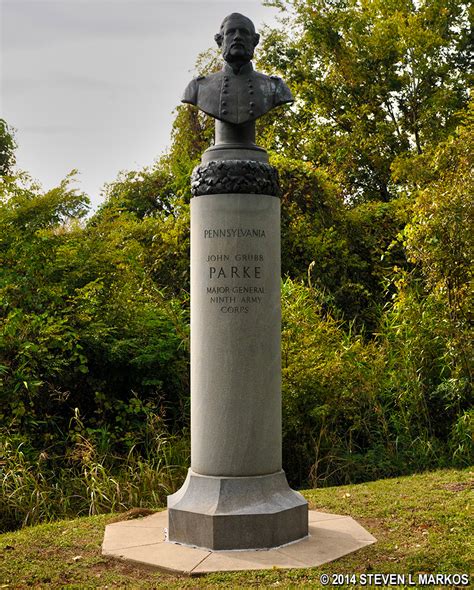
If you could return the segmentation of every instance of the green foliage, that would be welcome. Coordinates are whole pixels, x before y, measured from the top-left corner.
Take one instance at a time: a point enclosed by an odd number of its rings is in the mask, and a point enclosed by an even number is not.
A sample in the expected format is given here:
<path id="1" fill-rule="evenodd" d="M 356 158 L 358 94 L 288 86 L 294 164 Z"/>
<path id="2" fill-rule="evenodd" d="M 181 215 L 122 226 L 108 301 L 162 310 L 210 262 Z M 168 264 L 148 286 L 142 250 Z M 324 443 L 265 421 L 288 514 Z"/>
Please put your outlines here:
<path id="1" fill-rule="evenodd" d="M 185 433 L 178 438 L 169 434 L 161 417 L 150 411 L 146 412 L 139 431 L 134 432 L 133 445 L 125 456 L 115 455 L 105 430 L 86 428 L 76 408 L 67 437 L 67 451 L 65 455 L 55 455 L 46 450 L 39 452 L 26 441 L 22 442 L 16 437 L 4 436 L 0 448 L 2 456 L 0 491 L 0 531 L 6 531 L 18 527 L 56 519 L 127 510 L 131 508 L 162 506 L 166 501 L 166 496 L 176 491 L 185 476 L 189 459 L 189 442 Z"/>
<path id="2" fill-rule="evenodd" d="M 14 138 L 13 132 L 4 119 L 0 118 L 0 177 L 12 174 L 14 165 L 16 161 L 15 152 L 17 145 Z"/>
<path id="3" fill-rule="evenodd" d="M 432 179 L 418 191 L 413 210 L 413 218 L 406 228 L 404 235 L 409 259 L 421 273 L 427 297 L 439 303 L 439 327 L 451 344 L 446 360 L 451 365 L 458 366 L 463 378 L 472 380 L 472 371 L 470 363 L 472 356 L 472 343 L 470 323 L 473 304 L 471 287 L 472 281 L 472 262 L 474 258 L 473 236 L 474 222 L 472 199 L 474 192 L 474 182 L 472 154 L 474 145 L 473 138 L 473 116 L 471 111 L 466 121 L 451 138 L 434 149 L 428 164 Z"/>
<path id="4" fill-rule="evenodd" d="M 452 340 L 446 332 L 443 319 L 443 306 L 431 297 L 426 297 L 421 285 L 416 285 L 412 277 L 402 274 L 397 283 L 398 291 L 393 308 L 386 314 L 383 329 L 386 347 L 390 354 L 387 358 L 386 373 L 386 394 L 389 398 L 395 396 L 398 404 L 397 411 L 390 419 L 404 432 L 409 433 L 414 441 L 419 442 L 437 439 L 432 445 L 434 453 L 433 458 L 438 463 L 444 461 L 448 464 L 453 458 L 455 464 L 468 464 L 472 456 L 472 440 L 470 448 L 454 442 L 457 438 L 453 429 L 458 420 L 465 420 L 464 415 L 472 404 L 469 382 L 460 371 L 460 365 L 451 362 L 450 355 Z"/>
<path id="5" fill-rule="evenodd" d="M 450 367 L 445 361 L 451 343 L 442 332 L 438 319 L 441 308 L 431 301 L 421 300 L 414 296 L 413 291 L 404 292 L 400 280 L 396 303 L 387 315 L 377 339 L 365 341 L 355 333 L 347 333 L 338 322 L 324 311 L 324 298 L 319 291 L 288 280 L 283 284 L 282 299 L 283 410 L 284 458 L 285 468 L 293 484 L 317 486 L 361 481 L 443 465 L 470 465 L 474 457 L 472 439 L 472 403 L 468 381 L 459 375 L 456 366 Z"/>
<path id="6" fill-rule="evenodd" d="M 387 203 L 379 202 L 362 203 L 355 207 L 347 208 L 335 182 L 325 172 L 310 163 L 274 155 L 271 162 L 278 168 L 282 190 L 282 275 L 309 282 L 324 292 L 325 306 L 332 314 L 342 318 L 355 329 L 371 332 L 375 330 L 380 319 L 381 310 L 393 291 L 387 291 L 386 278 L 391 272 L 394 265 L 406 265 L 404 250 L 395 239 L 409 218 L 409 201 L 402 196 Z"/>
<path id="7" fill-rule="evenodd" d="M 379 397 L 379 386 L 384 370 L 384 357 L 374 343 L 365 344 L 359 336 L 346 335 L 340 324 L 325 313 L 319 292 L 287 280 L 283 285 L 282 310 L 283 319 L 282 340 L 283 370 L 283 410 L 285 467 L 292 482 L 304 482 L 314 486 L 330 482 L 357 481 L 359 477 L 372 477 L 395 470 L 394 457 L 390 457 L 390 443 L 386 416 Z"/>
<path id="8" fill-rule="evenodd" d="M 59 187 L 43 195 L 38 188 L 4 180 L 0 212 L 0 222 L 5 229 L 1 239 L 0 301 L 1 305 L 0 356 L 2 395 L 0 402 L 0 417 L 10 432 L 27 432 L 34 447 L 64 454 L 69 421 L 77 407 L 91 428 L 106 428 L 110 442 L 123 451 L 130 449 L 134 431 L 140 428 L 145 411 L 168 412 L 177 429 L 187 412 L 188 381 L 187 372 L 187 312 L 181 301 L 166 297 L 146 264 L 154 235 L 160 234 L 162 223 L 161 218 L 151 218 L 142 223 L 133 212 L 110 213 L 83 225 L 71 218 L 83 215 L 87 209 L 87 199 L 70 188 L 68 178 Z"/>
<path id="9" fill-rule="evenodd" d="M 133 213 L 139 219 L 160 214 L 173 212 L 176 200 L 169 174 L 165 167 L 159 165 L 150 170 L 121 172 L 116 181 L 105 186 L 105 194 L 106 200 L 95 218 L 100 218 L 102 210 L 115 209 L 118 213 L 123 212 Z"/>
<path id="10" fill-rule="evenodd" d="M 355 201 L 379 200 L 387 201 L 395 196 L 398 188 L 391 175 L 391 166 L 399 158 L 413 153 L 420 154 L 429 146 L 447 137 L 459 122 L 459 112 L 466 106 L 469 69 L 468 49 L 470 32 L 467 3 L 453 0 L 425 0 L 418 2 L 371 0 L 364 2 L 353 0 L 290 0 L 271 3 L 284 10 L 283 29 L 268 31 L 259 54 L 261 67 L 278 72 L 287 80 L 297 99 L 292 113 L 273 115 L 272 127 L 264 137 L 265 145 L 282 151 L 290 157 L 308 160 L 328 171 L 330 176 L 338 180 L 346 200 Z"/>
<path id="11" fill-rule="evenodd" d="M 190 178 L 193 168 L 199 164 L 202 152 L 210 146 L 214 135 L 214 127 L 213 120 L 193 106 L 189 105 L 181 105 L 176 110 L 176 117 L 173 124 L 171 149 L 167 161 L 171 175 L 177 188 L 176 193 L 189 203 L 190 196 Z"/>
<path id="12" fill-rule="evenodd" d="M 414 257 L 410 249 L 405 250 L 398 237 L 413 214 L 412 205 L 415 194 L 429 182 L 437 182 L 431 154 L 454 134 L 467 109 L 470 76 L 469 61 L 470 15 L 467 3 L 448 0 L 426 0 L 417 3 L 371 0 L 362 3 L 355 0 L 284 0 L 268 3 L 282 9 L 279 28 L 265 30 L 258 56 L 258 68 L 284 76 L 296 98 L 292 107 L 276 109 L 257 122 L 259 143 L 279 156 L 273 159 L 282 176 L 283 193 L 282 206 L 283 274 L 304 281 L 309 272 L 311 283 L 324 292 L 327 309 L 358 331 L 368 334 L 375 332 L 396 290 L 392 281 L 394 267 L 411 270 Z M 470 192 L 464 177 L 459 179 L 465 193 Z M 435 194 L 442 188 L 440 183 L 431 187 Z M 444 241 L 438 241 L 441 251 Z"/>

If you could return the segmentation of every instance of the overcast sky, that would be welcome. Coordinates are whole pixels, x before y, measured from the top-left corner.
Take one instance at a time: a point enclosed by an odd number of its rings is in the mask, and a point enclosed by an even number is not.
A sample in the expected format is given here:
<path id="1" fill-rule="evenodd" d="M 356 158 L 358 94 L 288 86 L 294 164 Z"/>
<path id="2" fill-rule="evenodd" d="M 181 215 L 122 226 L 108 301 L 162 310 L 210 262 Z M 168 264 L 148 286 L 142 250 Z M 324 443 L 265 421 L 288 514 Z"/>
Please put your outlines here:
<path id="1" fill-rule="evenodd" d="M 169 147 L 173 110 L 179 103 L 183 90 L 194 74 L 194 66 L 198 54 L 214 45 L 213 37 L 225 16 L 232 12 L 242 12 L 253 20 L 258 30 L 262 23 L 275 24 L 276 9 L 261 6 L 260 0 L 173 0 L 0 0 L 1 39 L 0 88 L 0 116 L 17 130 L 17 167 L 27 171 L 47 189 L 52 188 L 73 168 L 79 169 L 79 187 L 89 195 L 96 206 L 100 201 L 100 190 L 104 182 L 114 180 L 120 170 L 136 169 L 150 164 Z"/>

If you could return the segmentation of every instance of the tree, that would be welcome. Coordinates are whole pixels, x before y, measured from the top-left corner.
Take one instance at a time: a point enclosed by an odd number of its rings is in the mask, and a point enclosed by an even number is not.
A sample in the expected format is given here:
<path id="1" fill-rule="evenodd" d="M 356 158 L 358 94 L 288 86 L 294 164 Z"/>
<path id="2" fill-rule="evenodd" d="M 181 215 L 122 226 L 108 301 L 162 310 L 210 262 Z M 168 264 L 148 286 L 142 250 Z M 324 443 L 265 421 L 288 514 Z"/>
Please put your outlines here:
<path id="1" fill-rule="evenodd" d="M 0 176 L 11 175 L 16 161 L 15 154 L 15 150 L 17 146 L 14 137 L 12 129 L 8 125 L 5 120 L 0 118 Z"/>
<path id="2" fill-rule="evenodd" d="M 162 219 L 151 217 L 139 219 L 134 212 L 111 209 L 87 223 L 83 220 L 88 207 L 88 198 L 70 186 L 72 178 L 68 177 L 57 187 L 45 193 L 36 185 L 5 177 L 0 185 L 0 224 L 3 230 L 0 240 L 0 373 L 2 389 L 0 404 L 0 420 L 13 433 L 28 437 L 30 443 L 38 448 L 54 446 L 59 453 L 66 443 L 64 435 L 77 407 L 90 431 L 107 432 L 111 445 L 126 446 L 141 423 L 146 406 L 159 412 L 167 408 L 176 425 L 187 407 L 187 313 L 180 301 L 165 295 L 154 280 L 147 262 L 154 235 L 160 234 Z"/>
<path id="3" fill-rule="evenodd" d="M 472 381 L 471 356 L 472 336 L 470 328 L 470 318 L 472 307 L 472 262 L 474 258 L 474 217 L 472 205 L 472 196 L 474 192 L 473 156 L 474 142 L 474 111 L 471 107 L 465 121 L 451 137 L 433 150 L 428 161 L 431 178 L 417 193 L 413 211 L 413 217 L 404 232 L 408 259 L 413 262 L 423 278 L 426 293 L 441 304 L 442 315 L 439 319 L 446 339 L 450 341 L 451 363 L 460 369 L 460 376 Z"/>
<path id="4" fill-rule="evenodd" d="M 469 23 L 467 3 L 456 0 L 424 0 L 415 3 L 408 0 L 280 0 L 269 3 L 291 14 L 283 20 L 287 31 L 270 31 L 265 37 L 260 57 L 261 65 L 280 72 L 288 82 L 296 97 L 293 115 L 280 122 L 275 118 L 276 129 L 269 132 L 266 143 L 288 151 L 290 156 L 299 153 L 300 157 L 326 169 L 332 178 L 339 180 L 346 201 L 389 200 L 397 194 L 397 186 L 391 175 L 392 164 L 401 156 L 421 153 L 428 147 L 446 138 L 459 123 L 459 114 L 467 104 Z M 290 149 L 284 140 L 289 134 L 288 124 L 293 133 L 294 140 Z"/>

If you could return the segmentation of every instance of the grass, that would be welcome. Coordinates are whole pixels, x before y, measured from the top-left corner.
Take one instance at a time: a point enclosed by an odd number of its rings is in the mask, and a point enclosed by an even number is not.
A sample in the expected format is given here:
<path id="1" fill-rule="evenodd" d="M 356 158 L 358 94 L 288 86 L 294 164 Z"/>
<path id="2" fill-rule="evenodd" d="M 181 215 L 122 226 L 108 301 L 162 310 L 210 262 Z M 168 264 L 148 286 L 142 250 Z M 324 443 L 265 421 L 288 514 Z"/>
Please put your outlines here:
<path id="1" fill-rule="evenodd" d="M 125 511 L 132 507 L 157 507 L 166 505 L 166 497 L 177 489 L 186 476 L 189 459 L 189 439 L 185 436 L 173 436 L 156 426 L 156 415 L 149 414 L 147 425 L 152 433 L 143 454 L 134 447 L 124 456 L 116 456 L 104 450 L 99 452 L 97 442 L 80 433 L 75 433 L 74 445 L 64 454 L 59 454 L 49 463 L 46 453 L 38 454 L 24 452 L 22 443 L 17 445 L 6 436 L 3 442 L 0 430 L 0 534 L 26 526 L 54 520 Z M 82 422 L 76 413 L 75 422 L 84 431 Z"/>
<path id="2" fill-rule="evenodd" d="M 378 539 L 377 543 L 319 568 L 296 570 L 273 570 L 228 574 L 214 574 L 199 578 L 186 578 L 144 569 L 101 556 L 100 550 L 105 524 L 117 519 L 117 515 L 102 515 L 39 525 L 0 535 L 0 588 L 68 588 L 72 589 L 101 588 L 248 588 L 265 587 L 288 588 L 318 588 L 320 573 L 398 573 L 403 574 L 423 572 L 438 573 L 471 573 L 474 531 L 472 520 L 474 473 L 473 468 L 462 470 L 446 470 L 355 485 L 303 491 L 313 509 L 352 515 Z"/>

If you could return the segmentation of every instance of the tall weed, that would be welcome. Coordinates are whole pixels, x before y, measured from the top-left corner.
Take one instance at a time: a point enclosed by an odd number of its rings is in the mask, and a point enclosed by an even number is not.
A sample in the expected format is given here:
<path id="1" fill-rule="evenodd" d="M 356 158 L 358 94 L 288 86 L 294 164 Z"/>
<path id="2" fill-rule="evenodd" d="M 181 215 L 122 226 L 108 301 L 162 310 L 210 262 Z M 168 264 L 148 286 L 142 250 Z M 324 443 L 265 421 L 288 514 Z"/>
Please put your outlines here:
<path id="1" fill-rule="evenodd" d="M 440 315 L 437 302 L 419 296 L 413 290 L 401 291 L 390 309 L 385 310 L 384 321 L 378 334 L 370 339 L 353 332 L 325 311 L 323 294 L 316 289 L 287 279 L 282 286 L 283 417 L 284 467 L 293 486 L 317 486 L 350 483 L 449 465 L 467 465 L 473 458 L 472 425 L 469 384 L 457 374 L 457 366 L 446 363 L 446 351 L 449 345 L 439 321 Z"/>
<path id="2" fill-rule="evenodd" d="M 158 508 L 165 504 L 166 496 L 176 491 L 184 479 L 189 461 L 189 449 L 188 438 L 185 433 L 180 436 L 168 434 L 162 426 L 147 448 L 140 448 L 138 442 L 124 458 L 114 454 L 112 449 L 99 451 L 92 433 L 87 433 L 78 414 L 73 419 L 76 429 L 72 431 L 70 444 L 65 455 L 49 456 L 47 452 L 38 453 L 4 431 L 0 449 L 3 459 L 0 465 L 0 530 L 5 531 L 18 527 L 61 518 L 121 511 L 136 507 Z"/>

